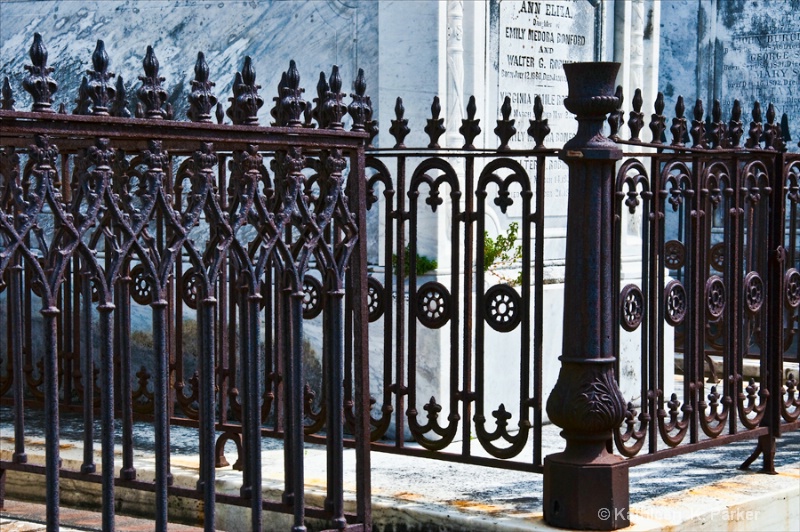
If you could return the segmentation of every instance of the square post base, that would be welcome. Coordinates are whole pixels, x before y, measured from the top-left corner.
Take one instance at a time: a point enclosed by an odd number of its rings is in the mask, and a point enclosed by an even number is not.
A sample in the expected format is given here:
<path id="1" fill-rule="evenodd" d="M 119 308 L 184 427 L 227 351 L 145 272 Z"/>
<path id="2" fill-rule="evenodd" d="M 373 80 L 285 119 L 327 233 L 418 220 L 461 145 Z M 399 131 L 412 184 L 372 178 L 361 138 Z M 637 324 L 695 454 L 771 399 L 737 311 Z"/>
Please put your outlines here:
<path id="1" fill-rule="evenodd" d="M 544 461 L 544 491 L 543 496 L 544 518 L 548 524 L 555 527 L 582 530 L 615 530 L 629 526 L 629 488 L 628 465 L 622 458 L 612 455 L 606 455 L 601 463 L 577 463 L 565 460 L 565 453 L 558 453 L 546 457 Z"/>

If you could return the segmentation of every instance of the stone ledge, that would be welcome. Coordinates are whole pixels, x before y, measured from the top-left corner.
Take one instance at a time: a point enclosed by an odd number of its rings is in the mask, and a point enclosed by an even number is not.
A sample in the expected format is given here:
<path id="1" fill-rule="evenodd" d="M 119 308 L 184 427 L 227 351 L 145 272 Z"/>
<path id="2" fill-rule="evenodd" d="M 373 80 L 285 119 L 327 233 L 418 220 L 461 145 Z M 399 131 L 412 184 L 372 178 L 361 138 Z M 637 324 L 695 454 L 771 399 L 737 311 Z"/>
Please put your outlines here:
<path id="1" fill-rule="evenodd" d="M 544 524 L 541 508 L 541 476 L 373 452 L 373 512 L 376 531 L 518 531 L 557 530 Z M 676 467 L 674 462 L 653 463 L 631 469 L 632 501 L 630 513 L 631 531 L 654 531 L 668 529 L 673 531 L 724 530 L 744 531 L 789 530 L 800 520 L 800 462 L 785 463 L 775 476 L 733 470 L 721 480 L 705 484 L 696 462 L 706 460 L 696 453 L 682 457 L 684 462 Z M 665 493 L 653 488 L 651 495 L 634 494 L 634 485 L 643 483 L 657 468 L 670 470 L 670 475 L 698 476 L 701 481 L 688 489 Z M 306 494 L 308 503 L 319 506 L 324 497 L 324 452 L 311 446 L 306 453 Z M 44 498 L 44 476 L 8 471 L 7 496 L 12 499 Z M 64 479 L 62 483 L 62 503 L 100 508 L 100 485 Z M 282 483 L 282 451 L 268 449 L 264 454 L 264 489 L 266 498 L 279 499 Z M 146 517 L 154 494 L 117 488 L 117 511 Z M 170 519 L 196 526 L 202 522 L 202 505 L 200 501 L 170 497 Z M 219 530 L 246 530 L 249 525 L 249 510 L 241 507 L 217 504 L 217 526 Z M 197 470 L 197 455 L 179 455 L 172 458 L 175 485 L 193 487 Z M 217 470 L 217 487 L 220 493 L 238 493 L 242 475 L 228 467 Z M 80 465 L 80 447 L 63 442 L 64 467 L 77 470 Z M 265 530 L 282 530 L 289 526 L 290 515 L 265 513 Z M 44 463 L 42 440 L 31 440 L 27 446 L 30 463 Z M 136 465 L 139 479 L 153 478 L 152 460 L 137 456 Z M 353 483 L 345 483 L 348 511 L 354 511 L 355 500 Z M 800 439 L 796 433 L 783 453 L 791 456 Z M 352 452 L 347 450 L 345 472 L 350 471 L 354 461 Z M 485 492 L 467 491 L 470 484 L 487 486 Z M 0 455 L 4 460 L 11 457 L 3 440 Z M 309 530 L 319 529 L 320 523 L 309 521 Z"/>

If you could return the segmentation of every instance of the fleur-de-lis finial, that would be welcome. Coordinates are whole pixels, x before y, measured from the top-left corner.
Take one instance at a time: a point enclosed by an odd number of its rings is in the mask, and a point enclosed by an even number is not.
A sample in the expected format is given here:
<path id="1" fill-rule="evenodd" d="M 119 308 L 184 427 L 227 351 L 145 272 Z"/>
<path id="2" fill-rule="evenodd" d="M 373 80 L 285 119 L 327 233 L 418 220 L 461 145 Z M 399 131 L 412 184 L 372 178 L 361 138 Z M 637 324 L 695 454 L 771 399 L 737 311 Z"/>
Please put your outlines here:
<path id="1" fill-rule="evenodd" d="M 722 114 L 720 101 L 718 99 L 714 99 L 712 106 L 712 115 L 710 129 L 708 132 L 708 136 L 712 146 L 718 148 L 723 148 L 727 147 L 728 138 L 726 125 L 722 120 Z"/>
<path id="2" fill-rule="evenodd" d="M 629 114 L 628 126 L 631 132 L 631 141 L 639 142 L 640 140 L 639 136 L 641 131 L 644 126 L 644 113 L 641 112 L 643 101 L 642 93 L 641 89 L 637 88 L 634 93 L 634 96 L 632 101 L 633 109 Z"/>
<path id="3" fill-rule="evenodd" d="M 693 148 L 704 148 L 707 146 L 704 116 L 704 109 L 702 99 L 697 99 L 693 111 L 694 118 L 692 121 L 692 126 L 690 133 L 693 140 Z"/>
<path id="4" fill-rule="evenodd" d="M 760 147 L 761 138 L 763 133 L 762 114 L 760 103 L 757 100 L 754 104 L 752 112 L 752 120 L 749 127 L 748 136 L 745 146 L 750 149 L 756 148 L 756 149 Z"/>
<path id="5" fill-rule="evenodd" d="M 159 76 L 159 63 L 152 47 L 148 45 L 143 64 L 145 75 L 138 78 L 142 81 L 142 85 L 137 92 L 139 102 L 142 106 L 142 110 L 145 118 L 157 118 L 162 119 L 166 117 L 166 113 L 162 107 L 167 98 L 167 94 L 162 85 L 164 78 Z"/>
<path id="6" fill-rule="evenodd" d="M 655 113 L 651 115 L 651 120 L 649 127 L 652 133 L 652 138 L 651 142 L 655 144 L 661 144 L 664 139 L 662 138 L 666 129 L 666 118 L 663 114 L 665 106 L 664 96 L 662 92 L 658 92 L 654 106 Z"/>
<path id="7" fill-rule="evenodd" d="M 673 122 L 670 130 L 673 136 L 673 139 L 671 145 L 676 146 L 684 146 L 684 138 L 686 134 L 686 119 L 684 118 L 685 106 L 683 97 L 679 95 L 677 100 L 675 109 L 676 115 L 672 122 Z"/>
<path id="8" fill-rule="evenodd" d="M 348 107 L 348 112 L 353 121 L 352 128 L 353 131 L 365 131 L 370 117 L 372 113 L 371 103 L 366 95 L 366 82 L 363 68 L 359 68 L 353 86 L 355 92 L 350 94 L 352 101 Z"/>
<path id="9" fill-rule="evenodd" d="M 278 104 L 280 120 L 278 126 L 298 127 L 303 126 L 300 118 L 303 114 L 307 104 L 302 98 L 303 88 L 300 88 L 300 75 L 294 60 L 290 60 L 289 68 L 283 77 L 283 84 L 280 90 Z"/>
<path id="10" fill-rule="evenodd" d="M 464 137 L 465 143 L 462 149 L 474 149 L 473 141 L 475 137 L 480 134 L 481 128 L 479 127 L 480 119 L 475 119 L 477 109 L 475 97 L 471 95 L 466 108 L 467 114 L 467 118 L 462 120 L 462 124 L 458 131 Z"/>
<path id="11" fill-rule="evenodd" d="M 396 118 L 391 121 L 392 124 L 389 130 L 390 134 L 395 138 L 395 144 L 394 148 L 405 148 L 404 141 L 405 137 L 410 133 L 410 129 L 408 126 L 408 119 L 404 119 L 405 107 L 404 109 L 402 98 L 397 97 L 395 107 L 394 109 Z"/>
<path id="12" fill-rule="evenodd" d="M 439 148 L 438 139 L 446 130 L 444 123 L 444 118 L 439 118 L 441 107 L 440 101 L 438 96 L 435 95 L 431 106 L 431 112 L 432 118 L 427 119 L 427 124 L 424 130 L 426 134 L 428 134 L 430 140 L 428 148 Z"/>
<path id="13" fill-rule="evenodd" d="M 511 106 L 511 100 L 509 96 L 505 96 L 501 109 L 502 119 L 497 120 L 497 126 L 494 130 L 494 133 L 500 138 L 500 146 L 498 147 L 498 151 L 507 151 L 510 149 L 508 143 L 511 138 L 516 134 L 515 119 L 511 119 L 510 117 L 512 109 Z"/>
<path id="14" fill-rule="evenodd" d="M 321 117 L 320 127 L 332 129 L 342 129 L 343 125 L 342 120 L 348 110 L 346 105 L 343 103 L 344 93 L 341 92 L 342 82 L 341 76 L 337 65 L 333 65 L 330 76 L 330 84 L 325 83 L 324 87 L 319 87 L 325 90 L 324 91 L 321 113 Z M 324 80 L 324 76 L 320 77 L 320 85 Z"/>
<path id="15" fill-rule="evenodd" d="M 733 148 L 740 147 L 740 141 L 743 134 L 743 128 L 741 118 L 742 112 L 740 103 L 738 99 L 734 100 L 734 101 L 731 113 L 731 118 L 728 124 L 728 146 Z"/>
<path id="16" fill-rule="evenodd" d="M 29 73 L 23 81 L 23 88 L 32 95 L 33 99 L 32 112 L 52 112 L 52 96 L 57 90 L 57 84 L 49 75 L 55 70 L 51 67 L 47 67 L 47 61 L 48 55 L 47 50 L 43 43 L 42 36 L 38 33 L 34 33 L 34 40 L 29 51 L 29 55 L 33 64 L 24 66 Z"/>
<path id="17" fill-rule="evenodd" d="M 263 100 L 257 92 L 262 87 L 256 84 L 256 73 L 250 56 L 246 56 L 244 62 L 243 67 L 241 72 L 237 72 L 233 86 L 233 91 L 234 97 L 229 99 L 231 103 L 231 107 L 227 110 L 227 114 L 231 119 L 234 124 L 253 125 L 258 125 L 258 119 L 257 115 L 258 111 L 263 105 Z"/>
<path id="18" fill-rule="evenodd" d="M 190 107 L 187 114 L 190 119 L 195 122 L 211 122 L 211 110 L 217 105 L 217 99 L 210 89 L 216 85 L 209 80 L 209 68 L 203 52 L 198 52 L 197 58 L 194 69 L 195 75 L 195 79 L 191 82 L 192 90 L 188 97 Z"/>
<path id="19" fill-rule="evenodd" d="M 536 95 L 534 101 L 534 119 L 529 120 L 530 124 L 527 133 L 534 138 L 535 144 L 534 149 L 545 149 L 544 140 L 551 131 L 548 124 L 548 119 L 543 118 L 544 108 L 540 95 Z"/>
<path id="20" fill-rule="evenodd" d="M 117 91 L 108 82 L 114 77 L 113 73 L 108 71 L 109 59 L 103 40 L 98 40 L 96 44 L 95 50 L 92 55 L 93 70 L 86 71 L 89 76 L 88 94 L 93 103 L 92 114 L 97 115 L 108 115 L 110 106 L 114 99 Z"/>

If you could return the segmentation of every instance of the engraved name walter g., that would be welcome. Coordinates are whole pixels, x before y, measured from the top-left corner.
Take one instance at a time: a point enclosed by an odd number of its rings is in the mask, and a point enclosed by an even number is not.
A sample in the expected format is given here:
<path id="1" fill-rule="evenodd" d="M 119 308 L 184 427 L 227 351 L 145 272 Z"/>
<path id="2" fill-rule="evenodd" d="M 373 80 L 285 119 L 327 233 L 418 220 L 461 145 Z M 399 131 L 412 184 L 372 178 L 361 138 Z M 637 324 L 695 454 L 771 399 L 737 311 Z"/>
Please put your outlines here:
<path id="1" fill-rule="evenodd" d="M 796 96 L 800 85 L 800 12 L 798 8 L 800 1 L 773 1 L 768 3 L 769 9 L 755 7 L 747 3 L 742 11 L 721 2 L 718 8 L 718 25 L 724 26 L 729 37 L 720 39 L 723 59 L 722 77 L 717 82 L 724 106 L 730 106 L 735 97 L 743 101 L 759 100 L 762 104 L 774 103 L 779 115 L 787 113 L 790 118 L 800 116 L 800 97 Z"/>

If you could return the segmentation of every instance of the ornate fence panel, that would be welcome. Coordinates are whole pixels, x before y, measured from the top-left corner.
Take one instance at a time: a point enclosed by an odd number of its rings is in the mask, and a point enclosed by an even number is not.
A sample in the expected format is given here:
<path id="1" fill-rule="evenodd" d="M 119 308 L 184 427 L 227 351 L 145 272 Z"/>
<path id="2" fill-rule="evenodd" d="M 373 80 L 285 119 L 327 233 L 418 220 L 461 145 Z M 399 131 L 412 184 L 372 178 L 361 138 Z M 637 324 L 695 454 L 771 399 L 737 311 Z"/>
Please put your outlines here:
<path id="1" fill-rule="evenodd" d="M 237 76 L 227 115 L 234 125 L 221 125 L 225 114 L 214 93 L 203 54 L 198 54 L 187 122 L 173 122 L 154 50 L 147 47 L 135 119 L 130 118 L 121 77 L 115 87 L 104 45 L 99 40 L 72 116 L 50 109 L 56 86 L 41 37 L 36 33 L 24 88 L 33 95 L 33 112 L 16 111 L 7 77 L 3 88 L 0 181 L 3 213 L 0 217 L 0 276 L 4 281 L 7 320 L 2 391 L 13 396 L 15 452 L 1 469 L 43 473 L 47 479 L 47 529 L 59 528 L 59 478 L 74 478 L 103 484 L 103 529 L 114 529 L 114 486 L 155 491 L 155 527 L 166 530 L 169 494 L 202 500 L 206 530 L 214 530 L 216 502 L 250 507 L 252 529 L 262 529 L 263 509 L 292 513 L 295 530 L 304 530 L 306 516 L 329 521 L 336 529 L 369 526 L 369 454 L 366 366 L 366 288 L 364 153 L 369 109 L 362 72 L 350 108 L 344 105 L 337 70 L 314 110 L 303 98 L 294 61 L 284 74 L 271 128 L 259 127 L 257 113 L 263 102 L 249 56 Z M 304 368 L 302 346 L 305 286 L 312 281 L 324 297 L 326 377 L 332 378 L 321 403 L 327 408 L 328 491 L 324 508 L 306 508 L 304 497 Z M 358 448 L 357 513 L 345 513 L 343 498 L 343 375 L 346 342 L 355 374 L 347 396 L 355 399 L 351 424 Z M 170 424 L 198 426 L 200 466 L 196 489 L 170 485 Z M 282 501 L 265 500 L 262 493 L 262 435 L 269 420 L 285 441 L 285 487 Z M 68 408 L 83 411 L 85 459 L 79 471 L 61 468 L 59 457 L 59 416 Z M 154 427 L 155 483 L 137 479 L 133 419 L 150 419 Z M 26 404 L 45 406 L 46 466 L 26 463 Z M 240 497 L 215 492 L 215 468 L 224 461 L 224 444 L 233 439 L 239 451 L 237 466 L 243 473 Z M 132 330 L 132 316 L 147 306 L 151 308 L 152 334 Z M 101 472 L 96 474 L 93 426 L 96 408 L 100 408 Z M 121 418 L 121 476 L 115 478 L 115 417 Z M 141 369 L 133 366 L 132 348 L 145 335 L 148 344 Z M 353 131 L 343 130 L 342 118 L 349 111 Z M 35 317 L 39 298 L 42 320 Z"/>

